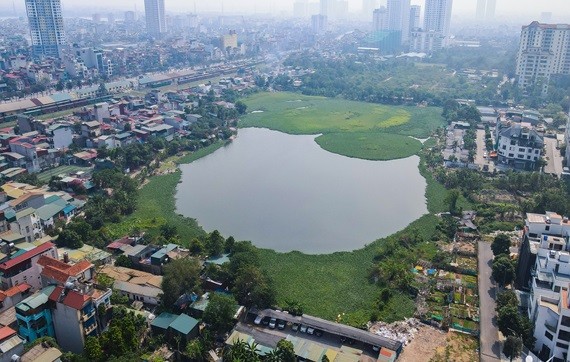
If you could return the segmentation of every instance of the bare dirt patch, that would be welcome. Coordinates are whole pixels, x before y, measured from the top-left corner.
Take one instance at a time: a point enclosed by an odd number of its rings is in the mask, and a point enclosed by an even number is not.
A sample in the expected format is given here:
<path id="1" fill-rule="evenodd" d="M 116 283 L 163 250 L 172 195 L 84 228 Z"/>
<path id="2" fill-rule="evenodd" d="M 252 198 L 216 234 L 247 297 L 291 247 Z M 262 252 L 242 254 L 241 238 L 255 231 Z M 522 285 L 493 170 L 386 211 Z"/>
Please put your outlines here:
<path id="1" fill-rule="evenodd" d="M 418 330 L 407 346 L 405 346 L 402 353 L 398 359 L 398 361 L 407 362 L 428 361 L 434 357 L 438 349 L 441 348 L 445 349 L 446 343 L 446 333 L 432 327 L 423 325 Z"/>
<path id="2" fill-rule="evenodd" d="M 455 332 L 448 332 L 444 346 L 440 346 L 434 351 L 435 353 L 429 356 L 429 362 L 445 362 L 449 361 L 460 362 L 474 362 L 479 361 L 479 358 L 477 350 L 478 346 L 478 342 L 477 338 L 473 336 Z M 420 360 L 428 360 L 426 355 L 426 359 L 417 359 Z"/>

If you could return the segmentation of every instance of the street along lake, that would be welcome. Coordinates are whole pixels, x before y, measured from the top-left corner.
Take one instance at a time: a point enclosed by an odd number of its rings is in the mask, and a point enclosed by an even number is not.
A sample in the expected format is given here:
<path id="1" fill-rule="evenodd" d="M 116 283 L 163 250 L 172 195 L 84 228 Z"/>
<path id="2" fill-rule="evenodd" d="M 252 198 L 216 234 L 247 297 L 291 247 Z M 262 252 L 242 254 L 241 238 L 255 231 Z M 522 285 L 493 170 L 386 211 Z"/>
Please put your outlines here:
<path id="1" fill-rule="evenodd" d="M 236 240 L 251 240 L 255 246 L 283 252 L 295 250 L 310 254 L 320 254 L 358 249 L 375 240 L 401 230 L 427 212 L 425 197 L 426 182 L 418 170 L 419 156 L 387 161 L 372 161 L 346 157 L 323 150 L 315 141 L 315 135 L 292 135 L 261 128 L 247 128 L 239 130 L 239 136 L 230 144 L 205 157 L 185 165 L 181 165 L 182 177 L 177 189 L 176 200 L 177 212 L 195 219 L 207 231 L 218 230 L 225 236 L 233 235 Z"/>

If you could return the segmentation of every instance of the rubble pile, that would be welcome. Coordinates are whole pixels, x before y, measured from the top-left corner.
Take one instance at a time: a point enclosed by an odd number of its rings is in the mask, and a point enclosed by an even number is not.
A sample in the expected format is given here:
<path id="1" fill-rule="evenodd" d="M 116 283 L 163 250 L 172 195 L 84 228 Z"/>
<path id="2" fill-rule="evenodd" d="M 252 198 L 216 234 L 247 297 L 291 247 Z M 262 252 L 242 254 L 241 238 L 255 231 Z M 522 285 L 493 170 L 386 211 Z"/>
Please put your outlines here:
<path id="1" fill-rule="evenodd" d="M 369 325 L 369 331 L 372 333 L 401 342 L 404 346 L 411 342 L 415 335 L 423 324 L 419 320 L 415 318 L 410 318 L 403 321 L 399 321 L 389 324 L 383 322 L 379 322 L 373 323 Z"/>

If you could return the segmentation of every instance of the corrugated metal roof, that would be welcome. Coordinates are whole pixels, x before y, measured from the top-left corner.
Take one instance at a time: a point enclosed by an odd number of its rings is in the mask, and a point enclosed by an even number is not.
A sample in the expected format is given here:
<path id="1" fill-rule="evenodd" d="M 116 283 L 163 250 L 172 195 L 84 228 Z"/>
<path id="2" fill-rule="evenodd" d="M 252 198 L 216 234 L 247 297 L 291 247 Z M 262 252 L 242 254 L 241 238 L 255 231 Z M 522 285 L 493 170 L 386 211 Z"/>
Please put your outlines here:
<path id="1" fill-rule="evenodd" d="M 163 312 L 151 322 L 151 326 L 166 330 L 171 324 L 178 316 L 167 312 Z"/>
<path id="2" fill-rule="evenodd" d="M 177 317 L 171 322 L 170 327 L 184 335 L 187 335 L 197 326 L 198 322 L 197 320 L 185 314 L 182 314 Z"/>

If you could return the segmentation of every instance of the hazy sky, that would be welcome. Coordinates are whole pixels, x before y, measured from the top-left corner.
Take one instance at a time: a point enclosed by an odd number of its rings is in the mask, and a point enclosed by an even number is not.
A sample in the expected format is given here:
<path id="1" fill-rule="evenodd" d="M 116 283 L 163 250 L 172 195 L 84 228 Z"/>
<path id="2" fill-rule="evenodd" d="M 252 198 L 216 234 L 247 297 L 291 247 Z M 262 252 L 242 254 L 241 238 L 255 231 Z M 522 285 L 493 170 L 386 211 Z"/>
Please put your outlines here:
<path id="1" fill-rule="evenodd" d="M 193 12 L 195 3 L 197 12 L 221 12 L 223 1 L 225 13 L 243 13 L 292 12 L 292 5 L 295 0 L 165 0 L 167 12 Z M 525 19 L 539 19 L 541 12 L 553 12 L 553 22 L 570 22 L 570 0 L 497 0 L 497 17 L 503 17 L 511 19 L 515 17 L 521 17 Z M 62 0 L 64 8 L 64 14 L 68 10 L 80 8 L 94 12 L 100 12 L 105 14 L 113 10 L 117 11 L 134 10 L 135 6 L 139 12 L 144 12 L 144 0 L 97 0 L 93 1 L 81 0 Z M 477 0 L 454 0 L 453 11 L 454 16 L 474 16 Z M 362 0 L 349 0 L 350 11 L 355 12 L 361 10 Z M 16 8 L 23 11 L 24 0 L 0 0 L 0 3 L 14 2 Z M 423 5 L 425 0 L 411 0 L 412 4 Z M 309 2 L 319 2 L 316 0 L 309 0 Z M 379 0 L 384 2 L 387 0 Z"/>

